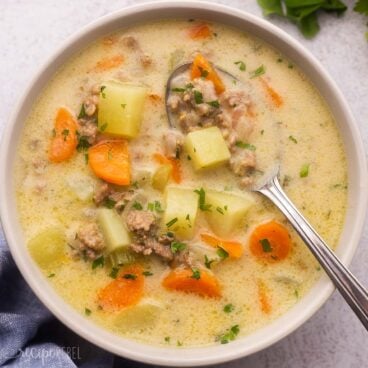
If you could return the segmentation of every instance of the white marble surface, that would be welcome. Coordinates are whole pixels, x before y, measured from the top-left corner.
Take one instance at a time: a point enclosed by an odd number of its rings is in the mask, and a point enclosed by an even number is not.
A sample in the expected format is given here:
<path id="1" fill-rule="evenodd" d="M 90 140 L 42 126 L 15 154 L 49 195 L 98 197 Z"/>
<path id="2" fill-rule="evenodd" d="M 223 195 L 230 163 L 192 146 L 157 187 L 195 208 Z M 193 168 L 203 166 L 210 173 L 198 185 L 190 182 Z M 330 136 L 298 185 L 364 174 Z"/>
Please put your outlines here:
<path id="1" fill-rule="evenodd" d="M 0 0 L 0 84 L 0 136 L 9 118 L 12 109 L 30 79 L 39 66 L 70 35 L 82 26 L 103 15 L 131 4 L 141 3 L 143 1 L 125 0 Z M 282 368 L 286 367 L 301 368 L 362 368 L 368 366 L 368 335 L 338 294 L 334 293 L 328 302 L 306 323 L 295 332 L 270 348 L 241 360 L 217 366 L 224 368 L 246 367 Z M 272 19 L 273 23 L 281 27 L 307 47 L 322 63 L 334 78 L 349 102 L 360 128 L 365 145 L 368 143 L 368 76 L 368 44 L 364 37 L 367 19 L 352 11 L 353 0 L 346 0 L 351 8 L 341 20 L 331 16 L 321 16 L 322 31 L 313 41 L 304 40 L 293 25 L 279 19 Z M 364 235 L 351 266 L 352 271 L 368 286 L 367 266 L 368 262 L 367 244 L 368 238 L 368 225 L 366 225 Z M 261 16 L 261 12 L 254 0 L 225 0 L 217 1 Z"/>

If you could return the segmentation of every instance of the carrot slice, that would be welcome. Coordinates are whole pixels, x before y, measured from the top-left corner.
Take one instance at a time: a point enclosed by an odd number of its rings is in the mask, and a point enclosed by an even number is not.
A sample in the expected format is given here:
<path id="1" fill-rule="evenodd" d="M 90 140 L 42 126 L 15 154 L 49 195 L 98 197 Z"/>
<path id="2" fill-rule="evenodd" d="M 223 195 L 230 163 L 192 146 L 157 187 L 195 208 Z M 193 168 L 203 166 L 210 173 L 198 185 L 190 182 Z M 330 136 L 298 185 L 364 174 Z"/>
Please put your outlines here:
<path id="1" fill-rule="evenodd" d="M 204 39 L 209 38 L 212 34 L 212 32 L 209 26 L 205 23 L 199 23 L 201 24 L 196 24 L 192 26 L 188 29 L 188 34 L 190 38 L 195 39 Z"/>
<path id="2" fill-rule="evenodd" d="M 191 78 L 192 80 L 196 78 L 203 77 L 213 82 L 216 91 L 219 95 L 225 90 L 225 86 L 217 73 L 208 60 L 204 58 L 202 54 L 197 54 L 193 62 L 191 70 Z"/>
<path id="3" fill-rule="evenodd" d="M 64 161 L 68 159 L 72 156 L 75 151 L 77 144 L 77 124 L 72 114 L 65 108 L 59 108 L 55 119 L 54 128 L 54 135 L 51 142 L 48 154 L 49 160 L 56 163 Z"/>
<path id="4" fill-rule="evenodd" d="M 89 148 L 88 153 L 88 160 L 90 167 L 96 176 L 110 183 L 120 185 L 129 185 L 131 180 L 130 165 L 129 159 L 128 142 L 125 140 L 105 140 Z"/>
<path id="5" fill-rule="evenodd" d="M 275 221 L 272 221 L 259 225 L 252 233 L 249 240 L 251 253 L 258 258 L 273 262 L 285 259 L 288 255 L 291 248 L 291 240 L 287 229 L 282 225 Z"/>
<path id="6" fill-rule="evenodd" d="M 263 313 L 269 314 L 271 311 L 271 305 L 267 291 L 267 289 L 263 281 L 259 280 L 258 283 L 258 297 L 261 309 Z"/>
<path id="7" fill-rule="evenodd" d="M 269 84 L 264 78 L 260 78 L 260 80 L 264 87 L 267 94 L 275 107 L 279 108 L 280 107 L 283 105 L 283 99 Z"/>
<path id="8" fill-rule="evenodd" d="M 115 56 L 110 57 L 99 60 L 95 65 L 93 69 L 93 71 L 97 72 L 101 72 L 109 70 L 117 67 L 121 65 L 122 64 L 124 60 L 123 56 L 119 55 L 115 55 Z"/>
<path id="9" fill-rule="evenodd" d="M 116 279 L 103 288 L 98 293 L 98 304 L 105 310 L 112 311 L 116 311 L 129 306 L 136 305 L 143 296 L 144 284 L 144 278 L 142 274 L 143 268 L 139 265 L 130 265 L 120 271 Z"/>
<path id="10" fill-rule="evenodd" d="M 228 253 L 230 257 L 235 258 L 239 258 L 242 256 L 243 252 L 243 247 L 241 243 L 235 241 L 231 241 L 225 240 L 215 236 L 208 234 L 200 234 L 201 238 L 205 243 L 214 247 L 219 247 L 223 249 Z"/>
<path id="11" fill-rule="evenodd" d="M 182 179 L 181 167 L 179 159 L 169 158 L 159 153 L 155 153 L 153 156 L 156 162 L 162 165 L 165 164 L 170 164 L 172 167 L 172 173 L 171 175 L 173 180 L 177 183 L 181 183 Z"/>
<path id="12" fill-rule="evenodd" d="M 216 277 L 204 270 L 196 270 L 196 278 L 194 271 L 190 269 L 174 269 L 163 279 L 162 284 L 166 289 L 180 291 L 197 294 L 201 296 L 213 297 L 214 298 L 221 297 L 221 292 L 220 285 Z"/>

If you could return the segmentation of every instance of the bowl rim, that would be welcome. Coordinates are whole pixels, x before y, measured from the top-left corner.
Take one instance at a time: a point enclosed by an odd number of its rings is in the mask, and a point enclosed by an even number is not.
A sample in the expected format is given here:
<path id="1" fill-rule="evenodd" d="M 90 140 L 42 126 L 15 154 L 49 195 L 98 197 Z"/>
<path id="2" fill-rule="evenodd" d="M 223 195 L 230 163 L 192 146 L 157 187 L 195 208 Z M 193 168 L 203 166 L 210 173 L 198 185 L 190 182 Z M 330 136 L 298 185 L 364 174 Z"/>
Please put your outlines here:
<path id="1" fill-rule="evenodd" d="M 12 204 L 11 175 L 11 155 L 12 143 L 16 138 L 16 127 L 20 130 L 23 126 L 21 119 L 22 113 L 36 100 L 30 96 L 38 84 L 46 85 L 40 81 L 50 71 L 54 74 L 58 67 L 53 68 L 52 64 L 61 59 L 86 37 L 97 30 L 124 18 L 133 17 L 140 13 L 147 14 L 151 12 L 169 9 L 175 13 L 181 10 L 200 11 L 213 15 L 221 24 L 221 15 L 236 19 L 245 24 L 246 23 L 285 44 L 288 49 L 301 56 L 321 80 L 327 90 L 337 102 L 345 121 L 346 127 L 355 145 L 354 154 L 358 160 L 356 167 L 358 179 L 356 185 L 360 192 L 355 194 L 355 221 L 349 247 L 341 254 L 341 259 L 344 264 L 349 264 L 356 249 L 363 228 L 368 198 L 368 178 L 365 154 L 357 125 L 345 99 L 335 83 L 316 58 L 303 46 L 282 30 L 267 21 L 252 14 L 224 5 L 201 1 L 200 2 L 184 1 L 155 1 L 127 7 L 99 18 L 83 27 L 68 38 L 51 55 L 32 78 L 15 108 L 7 125 L 4 129 L 0 151 L 0 176 L 4 182 L 0 187 L 0 213 L 2 225 L 11 253 L 18 268 L 28 284 L 39 299 L 58 319 L 72 330 L 90 342 L 120 356 L 150 364 L 157 364 L 169 366 L 181 366 L 206 365 L 224 362 L 247 356 L 271 345 L 291 333 L 314 314 L 325 302 L 335 289 L 325 275 L 312 289 L 319 288 L 318 297 L 309 298 L 305 297 L 297 305 L 307 304 L 308 308 L 298 308 L 302 313 L 294 313 L 293 318 L 289 319 L 290 310 L 270 324 L 250 335 L 241 338 L 228 345 L 179 349 L 158 347 L 135 342 L 112 334 L 85 319 L 82 315 L 72 308 L 55 293 L 36 267 L 29 262 L 29 256 L 18 244 L 20 234 L 13 228 L 20 230 Z M 272 327 L 277 331 L 272 333 Z"/>

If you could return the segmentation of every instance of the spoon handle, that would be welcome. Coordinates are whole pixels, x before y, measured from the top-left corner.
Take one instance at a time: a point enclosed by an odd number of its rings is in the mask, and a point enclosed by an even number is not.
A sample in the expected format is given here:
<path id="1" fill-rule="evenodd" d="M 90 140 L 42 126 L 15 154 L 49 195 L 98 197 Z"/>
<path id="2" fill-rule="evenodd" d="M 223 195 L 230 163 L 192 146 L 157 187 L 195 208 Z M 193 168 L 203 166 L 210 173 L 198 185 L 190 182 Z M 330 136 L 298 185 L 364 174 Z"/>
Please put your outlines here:
<path id="1" fill-rule="evenodd" d="M 358 317 L 368 331 L 368 292 L 358 281 L 353 275 L 341 262 L 334 253 L 297 209 L 286 195 L 282 189 L 276 175 L 272 179 L 256 191 L 261 193 L 267 197 L 280 209 L 309 248 L 326 272 L 334 284 Z"/>

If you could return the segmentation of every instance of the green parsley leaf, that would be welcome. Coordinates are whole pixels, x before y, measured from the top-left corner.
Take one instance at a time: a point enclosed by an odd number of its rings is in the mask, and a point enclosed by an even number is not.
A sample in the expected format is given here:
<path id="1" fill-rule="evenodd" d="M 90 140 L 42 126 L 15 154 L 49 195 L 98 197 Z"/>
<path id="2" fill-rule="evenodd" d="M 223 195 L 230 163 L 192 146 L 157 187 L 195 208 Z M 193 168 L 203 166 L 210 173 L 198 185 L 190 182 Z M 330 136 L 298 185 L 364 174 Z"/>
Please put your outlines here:
<path id="1" fill-rule="evenodd" d="M 200 276 L 200 271 L 197 269 L 192 269 L 192 274 L 191 278 L 198 280 L 200 279 L 201 275 Z"/>
<path id="2" fill-rule="evenodd" d="M 175 224 L 178 220 L 178 218 L 176 217 L 174 218 L 167 223 L 166 224 L 166 225 L 168 228 Z"/>
<path id="3" fill-rule="evenodd" d="M 149 271 L 146 271 L 142 272 L 142 275 L 147 276 L 145 277 L 153 276 L 153 273 Z"/>
<path id="4" fill-rule="evenodd" d="M 229 257 L 229 253 L 227 252 L 222 248 L 218 247 L 217 252 L 216 252 L 218 256 L 222 259 L 225 259 Z"/>
<path id="5" fill-rule="evenodd" d="M 69 134 L 69 130 L 68 129 L 64 129 L 62 132 L 62 135 L 64 136 L 64 140 L 65 142 Z"/>
<path id="6" fill-rule="evenodd" d="M 203 103 L 203 96 L 201 92 L 197 90 L 195 90 L 193 91 L 194 95 L 194 99 L 196 104 L 200 104 Z"/>
<path id="7" fill-rule="evenodd" d="M 106 98 L 106 95 L 104 91 L 106 87 L 107 86 L 101 86 L 100 91 L 102 98 Z"/>
<path id="8" fill-rule="evenodd" d="M 92 312 L 89 308 L 85 308 L 85 315 L 89 316 Z"/>
<path id="9" fill-rule="evenodd" d="M 208 75 L 210 73 L 206 70 L 199 66 L 198 67 L 199 71 L 200 69 L 201 78 L 206 78 Z"/>
<path id="10" fill-rule="evenodd" d="M 282 16 L 283 14 L 282 6 L 281 4 L 281 0 L 257 0 L 258 3 L 261 8 L 262 8 L 264 16 L 275 14 Z"/>
<path id="11" fill-rule="evenodd" d="M 171 89 L 173 90 L 171 91 L 176 92 L 180 92 L 181 93 L 186 91 L 186 88 L 182 88 L 176 87 Z"/>
<path id="12" fill-rule="evenodd" d="M 239 70 L 241 71 L 245 71 L 246 69 L 246 64 L 242 61 L 236 61 L 238 62 L 234 62 L 234 64 L 239 66 Z"/>
<path id="13" fill-rule="evenodd" d="M 256 147 L 254 145 L 240 141 L 236 141 L 235 145 L 240 148 L 247 149 L 253 151 L 257 150 L 256 149 Z"/>
<path id="14" fill-rule="evenodd" d="M 92 265 L 92 269 L 95 269 L 99 267 L 103 268 L 105 264 L 105 260 L 104 256 L 101 256 L 99 257 L 94 260 L 93 259 Z"/>
<path id="15" fill-rule="evenodd" d="M 205 263 L 204 261 L 206 267 L 209 269 L 211 269 L 211 265 L 214 261 L 215 263 L 215 260 L 210 260 L 206 254 L 204 257 L 205 261 Z"/>
<path id="16" fill-rule="evenodd" d="M 297 139 L 290 135 L 288 138 L 289 140 L 296 144 L 298 143 Z"/>
<path id="17" fill-rule="evenodd" d="M 211 211 L 211 209 L 212 205 L 208 204 L 205 203 L 205 192 L 203 188 L 198 189 L 200 190 L 197 189 L 193 191 L 199 195 L 198 203 L 200 210 L 205 211 Z"/>
<path id="18" fill-rule="evenodd" d="M 368 17 L 368 2 L 365 0 L 358 0 L 355 5 L 353 10 L 364 15 L 367 15 Z"/>
<path id="19" fill-rule="evenodd" d="M 85 161 L 86 166 L 88 163 L 89 158 L 88 153 L 85 153 L 84 155 Z"/>
<path id="20" fill-rule="evenodd" d="M 271 245 L 268 239 L 266 237 L 265 239 L 261 239 L 259 242 L 261 245 L 264 252 L 267 253 L 272 252 L 272 250 L 273 250 Z"/>
<path id="21" fill-rule="evenodd" d="M 169 343 L 170 341 L 170 336 L 167 336 L 164 338 L 165 342 Z"/>
<path id="22" fill-rule="evenodd" d="M 177 346 L 179 347 L 183 345 L 183 342 L 182 342 L 178 340 L 177 341 Z"/>
<path id="23" fill-rule="evenodd" d="M 120 106 L 124 109 L 125 109 L 127 104 L 122 103 Z"/>
<path id="24" fill-rule="evenodd" d="M 114 200 L 108 197 L 106 198 L 105 198 L 103 202 L 102 201 L 103 206 L 110 209 L 114 208 L 114 206 L 115 206 L 117 202 Z"/>
<path id="25" fill-rule="evenodd" d="M 230 304 L 228 304 L 224 306 L 223 311 L 226 313 L 230 313 L 235 309 L 234 305 Z"/>
<path id="26" fill-rule="evenodd" d="M 218 212 L 223 215 L 224 215 L 224 211 L 221 207 L 217 207 L 216 210 Z"/>
<path id="27" fill-rule="evenodd" d="M 266 70 L 264 65 L 262 64 L 261 66 L 256 69 L 252 72 L 250 73 L 250 77 L 251 79 L 254 78 L 258 77 L 264 74 L 265 74 Z"/>
<path id="28" fill-rule="evenodd" d="M 137 275 L 128 273 L 126 275 L 125 273 L 122 277 L 125 279 L 129 279 L 134 280 L 137 278 Z"/>
<path id="29" fill-rule="evenodd" d="M 137 201 L 135 201 L 132 206 L 134 209 L 139 210 L 143 210 L 143 208 L 142 204 Z"/>
<path id="30" fill-rule="evenodd" d="M 240 330 L 238 325 L 234 325 L 224 334 L 218 337 L 221 343 L 222 344 L 226 344 L 230 342 L 231 341 L 235 340 L 236 336 L 238 335 Z"/>
<path id="31" fill-rule="evenodd" d="M 185 243 L 179 242 L 173 241 L 175 242 L 172 242 L 170 247 L 172 252 L 174 253 L 178 253 L 177 252 L 185 250 L 187 246 Z"/>
<path id="32" fill-rule="evenodd" d="M 118 274 L 119 268 L 117 267 L 113 267 L 111 270 L 110 274 L 109 275 L 111 278 L 116 279 L 116 278 Z"/>
<path id="33" fill-rule="evenodd" d="M 301 168 L 299 174 L 301 178 L 307 177 L 309 174 L 309 170 L 310 164 L 304 164 Z"/>
<path id="34" fill-rule="evenodd" d="M 102 125 L 101 125 L 99 129 L 101 132 L 105 131 L 106 127 L 107 129 L 108 124 L 106 123 Z"/>
<path id="35" fill-rule="evenodd" d="M 46 277 L 51 278 L 55 276 L 55 273 L 51 273 Z"/>
<path id="36" fill-rule="evenodd" d="M 78 119 L 82 119 L 82 118 L 86 117 L 86 115 L 84 103 L 82 103 L 80 111 L 78 115 Z"/>
<path id="37" fill-rule="evenodd" d="M 215 108 L 219 108 L 220 106 L 220 104 L 218 100 L 215 100 L 207 102 L 207 104 Z"/>

